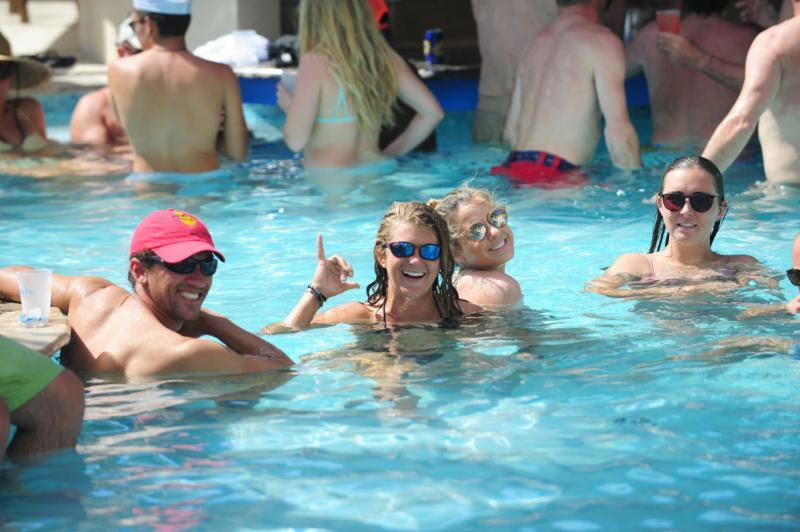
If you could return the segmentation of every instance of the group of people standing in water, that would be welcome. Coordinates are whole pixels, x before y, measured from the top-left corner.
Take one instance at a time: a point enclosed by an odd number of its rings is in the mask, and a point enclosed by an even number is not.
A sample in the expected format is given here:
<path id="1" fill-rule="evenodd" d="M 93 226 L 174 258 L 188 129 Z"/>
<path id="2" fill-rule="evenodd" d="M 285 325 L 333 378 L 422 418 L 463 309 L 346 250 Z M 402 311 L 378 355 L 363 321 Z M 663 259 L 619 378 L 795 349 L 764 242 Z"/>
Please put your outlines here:
<path id="1" fill-rule="evenodd" d="M 128 275 L 131 291 L 98 277 L 53 275 L 52 303 L 68 316 L 73 338 L 60 354 L 63 365 L 81 375 L 115 374 L 130 377 L 186 373 L 233 373 L 285 368 L 293 363 L 279 348 L 203 306 L 219 262 L 225 260 L 202 221 L 191 213 L 170 209 L 153 212 L 140 222 L 131 238 Z M 308 286 L 284 320 L 261 331 L 270 334 L 335 323 L 400 324 L 433 322 L 516 307 L 524 299 L 519 283 L 505 271 L 515 252 L 508 209 L 487 191 L 464 185 L 435 200 L 394 203 L 381 218 L 372 248 L 375 278 L 366 288 L 366 300 L 322 309 L 329 299 L 359 286 L 349 280 L 354 272 L 344 257 L 326 255 L 321 235 L 317 237 L 317 264 Z M 360 166 L 408 152 L 432 132 L 443 115 L 439 103 L 384 40 L 371 20 L 367 0 L 300 0 L 301 61 L 294 90 L 279 84 L 278 104 L 287 114 L 284 136 L 289 147 L 304 154 L 307 166 Z M 200 172 L 219 167 L 218 148 L 236 160 L 245 156 L 247 141 L 238 88 L 231 69 L 199 60 L 186 51 L 184 39 L 191 4 L 187 1 L 135 0 L 131 26 L 145 49 L 112 65 L 110 96 L 136 154 L 134 170 Z M 655 201 L 656 213 L 649 252 L 623 255 L 586 288 L 614 297 L 740 287 L 759 262 L 752 255 L 718 255 L 711 247 L 728 210 L 722 173 L 711 159 L 695 155 L 677 158 L 664 171 Z M 26 368 L 10 391 L 0 387 L 0 442 L 6 438 L 9 422 L 19 427 L 9 452 L 20 456 L 76 444 L 84 401 L 73 374 L 22 347 L 0 345 L 9 354 L 0 364 L 0 385 L 10 368 Z M 800 131 L 796 123 L 781 129 L 786 117 L 798 114 L 797 71 L 789 68 L 800 60 L 796 17 L 762 40 L 775 57 L 758 59 L 755 76 L 767 76 L 769 95 L 761 94 L 762 85 L 747 82 L 733 114 L 743 119 L 753 107 L 771 115 L 764 127 L 773 141 L 776 126 L 784 142 Z M 560 20 L 544 30 L 542 49 L 559 54 L 561 34 L 597 22 L 585 17 L 598 9 L 596 0 L 558 0 Z M 534 161 L 538 168 L 573 171 L 575 165 L 548 144 L 517 147 L 505 166 Z M 8 143 L 21 146 L 38 131 L 35 110 L 25 111 L 21 105 L 0 117 L 0 133 Z M 382 149 L 378 149 L 380 126 L 392 122 L 395 98 L 416 111 L 407 128 Z M 626 112 L 618 97 L 609 101 L 602 84 L 590 88 L 592 98 L 581 98 L 591 115 Z M 0 300 L 20 301 L 16 274 L 26 266 L 0 267 Z M 792 284 L 800 286 L 800 239 L 797 235 L 787 276 Z M 564 90 L 592 77 L 558 68 Z M 1 79 L 0 88 L 24 81 L 19 70 Z M 735 147 L 740 135 L 721 125 L 719 131 Z M 780 309 L 797 314 L 800 295 Z M 732 119 L 727 122 L 739 132 L 752 127 Z M 577 142 L 597 144 L 599 130 Z M 798 164 L 782 157 L 781 174 Z M 584 28 L 603 43 L 609 35 Z M 542 139 L 541 131 L 513 138 Z M 511 111 L 531 103 L 516 98 Z M 5 132 L 13 121 L 17 130 L 13 138 Z M 568 143 L 577 139 L 566 135 L 553 137 Z M 558 129 L 580 130 L 573 122 Z M 724 162 L 729 165 L 731 149 L 725 151 Z M 634 147 L 623 140 L 621 150 Z M 606 133 L 616 126 L 609 120 Z"/>

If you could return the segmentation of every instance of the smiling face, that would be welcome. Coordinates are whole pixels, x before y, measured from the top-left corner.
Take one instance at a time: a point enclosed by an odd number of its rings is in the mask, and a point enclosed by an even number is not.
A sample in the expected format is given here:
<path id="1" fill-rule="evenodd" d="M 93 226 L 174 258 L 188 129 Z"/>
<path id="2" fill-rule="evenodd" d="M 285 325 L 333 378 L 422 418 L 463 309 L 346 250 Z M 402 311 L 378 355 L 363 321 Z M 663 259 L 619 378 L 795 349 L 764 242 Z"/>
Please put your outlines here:
<path id="1" fill-rule="evenodd" d="M 453 220 L 459 229 L 459 237 L 454 248 L 454 255 L 456 260 L 461 267 L 468 267 L 480 270 L 491 270 L 502 268 L 514 255 L 514 238 L 513 233 L 509 225 L 498 228 L 489 223 L 487 219 L 490 213 L 498 207 L 479 199 L 460 206 L 454 214 Z M 482 240 L 476 241 L 470 239 L 470 229 L 476 224 L 483 224 L 486 229 L 486 235 Z"/>
<path id="2" fill-rule="evenodd" d="M 204 276 L 198 266 L 192 273 L 186 274 L 174 273 L 161 264 L 154 263 L 143 269 L 146 280 L 142 283 L 147 297 L 159 312 L 169 319 L 175 322 L 181 322 L 193 320 L 199 316 L 202 305 L 211 287 L 213 278 Z M 199 260 L 210 258 L 212 254 L 208 252 L 202 252 L 191 256 Z"/>
<path id="3" fill-rule="evenodd" d="M 694 193 L 700 192 L 716 196 L 710 209 L 705 212 L 698 212 L 693 209 L 688 197 L 680 211 L 674 212 L 666 209 L 662 197 L 657 197 L 657 206 L 663 218 L 666 229 L 670 237 L 670 244 L 674 243 L 682 245 L 701 245 L 710 246 L 710 236 L 714 227 L 714 223 L 722 218 L 727 207 L 725 202 L 720 203 L 717 190 L 715 189 L 713 177 L 703 169 L 698 167 L 673 169 L 663 177 L 663 193 L 681 192 L 688 196 Z"/>
<path id="4" fill-rule="evenodd" d="M 431 261 L 420 258 L 419 246 L 426 244 L 440 244 L 433 231 L 425 227 L 419 227 L 406 222 L 399 222 L 392 230 L 387 242 L 408 242 L 416 246 L 413 255 L 402 258 L 394 256 L 388 247 L 381 250 L 376 250 L 376 258 L 382 267 L 386 269 L 388 280 L 388 293 L 393 296 L 414 299 L 431 296 L 432 286 L 438 276 L 441 258 Z"/>

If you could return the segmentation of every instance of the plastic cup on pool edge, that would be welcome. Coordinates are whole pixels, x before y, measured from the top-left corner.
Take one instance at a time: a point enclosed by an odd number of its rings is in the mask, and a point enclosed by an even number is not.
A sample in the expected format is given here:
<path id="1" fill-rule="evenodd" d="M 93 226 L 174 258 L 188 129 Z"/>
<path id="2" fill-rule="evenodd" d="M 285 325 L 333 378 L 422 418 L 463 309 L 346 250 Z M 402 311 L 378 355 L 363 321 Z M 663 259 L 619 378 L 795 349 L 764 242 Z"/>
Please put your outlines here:
<path id="1" fill-rule="evenodd" d="M 17 272 L 22 311 L 19 320 L 24 327 L 43 327 L 47 325 L 50 310 L 51 296 L 52 271 L 47 269 L 38 269 L 36 270 L 25 270 Z"/>
<path id="2" fill-rule="evenodd" d="M 676 34 L 680 32 L 680 9 L 674 8 L 670 9 L 661 9 L 656 11 L 656 17 L 657 27 L 659 32 L 667 32 Z"/>

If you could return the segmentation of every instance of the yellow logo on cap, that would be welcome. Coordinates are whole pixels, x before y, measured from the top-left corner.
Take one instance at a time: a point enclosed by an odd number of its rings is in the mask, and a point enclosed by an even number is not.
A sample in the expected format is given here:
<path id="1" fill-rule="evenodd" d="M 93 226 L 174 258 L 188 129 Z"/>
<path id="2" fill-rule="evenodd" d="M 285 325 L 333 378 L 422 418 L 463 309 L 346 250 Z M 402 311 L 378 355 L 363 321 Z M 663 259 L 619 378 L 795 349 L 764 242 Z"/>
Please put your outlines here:
<path id="1" fill-rule="evenodd" d="M 177 211 L 176 209 L 175 214 L 183 224 L 189 226 L 193 226 L 197 224 L 197 219 L 192 215 L 183 211 Z"/>

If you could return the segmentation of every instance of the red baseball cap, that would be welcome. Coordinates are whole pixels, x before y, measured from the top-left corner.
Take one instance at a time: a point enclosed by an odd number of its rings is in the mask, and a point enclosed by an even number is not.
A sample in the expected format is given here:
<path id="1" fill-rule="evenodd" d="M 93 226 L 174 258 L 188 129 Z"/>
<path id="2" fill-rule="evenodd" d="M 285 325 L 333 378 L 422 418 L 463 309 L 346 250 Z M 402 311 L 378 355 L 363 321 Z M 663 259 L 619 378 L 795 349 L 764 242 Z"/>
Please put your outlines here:
<path id="1" fill-rule="evenodd" d="M 143 251 L 151 250 L 157 254 L 160 258 L 169 263 L 179 262 L 197 253 L 209 251 L 215 254 L 224 262 L 224 257 L 215 247 L 208 229 L 199 218 L 187 212 L 173 209 L 168 209 L 154 212 L 146 216 L 138 225 L 134 232 L 131 242 L 130 255 Z"/>

